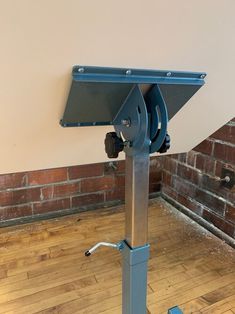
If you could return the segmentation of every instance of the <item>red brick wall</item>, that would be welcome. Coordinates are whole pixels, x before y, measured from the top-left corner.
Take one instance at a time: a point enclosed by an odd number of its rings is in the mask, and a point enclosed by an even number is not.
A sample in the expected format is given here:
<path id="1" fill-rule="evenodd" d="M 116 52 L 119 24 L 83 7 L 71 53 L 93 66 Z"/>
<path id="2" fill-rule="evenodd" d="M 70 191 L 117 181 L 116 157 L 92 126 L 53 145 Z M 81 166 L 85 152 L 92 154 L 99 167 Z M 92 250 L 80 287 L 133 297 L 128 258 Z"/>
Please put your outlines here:
<path id="1" fill-rule="evenodd" d="M 54 214 L 63 214 L 86 209 L 114 204 L 124 200 L 124 179 L 125 165 L 122 161 L 116 163 L 117 169 L 115 170 L 106 163 L 61 168 L 12 174 L 0 175 L 0 222 L 12 221 L 16 218 L 31 217 L 36 217 Z M 150 196 L 160 191 L 162 182 L 162 192 L 219 228 L 230 236 L 235 238 L 235 187 L 231 190 L 220 187 L 220 182 L 215 179 L 221 176 L 221 169 L 225 167 L 235 171 L 235 118 L 216 132 L 187 154 L 181 154 L 168 157 L 151 158 L 150 181 Z"/>
<path id="2" fill-rule="evenodd" d="M 115 163 L 116 170 L 109 166 L 109 163 L 103 163 L 44 170 L 19 173 L 12 174 L 0 175 L 0 221 L 8 221 L 16 218 L 31 217 L 53 213 L 68 213 L 74 210 L 79 210 L 100 206 L 107 204 L 116 203 L 124 200 L 124 187 L 125 181 L 124 179 L 125 165 L 124 161 Z M 160 159 L 153 158 L 151 161 L 150 182 L 150 194 L 160 191 L 161 172 Z"/>
<path id="3" fill-rule="evenodd" d="M 187 154 L 174 155 L 164 158 L 164 165 L 162 185 L 162 191 L 165 195 L 169 196 L 195 213 L 208 221 L 230 236 L 235 238 L 235 186 L 231 189 L 221 187 L 219 182 L 215 177 L 221 177 L 221 172 L 222 168 L 228 168 L 235 172 L 235 118 L 217 131 Z"/>

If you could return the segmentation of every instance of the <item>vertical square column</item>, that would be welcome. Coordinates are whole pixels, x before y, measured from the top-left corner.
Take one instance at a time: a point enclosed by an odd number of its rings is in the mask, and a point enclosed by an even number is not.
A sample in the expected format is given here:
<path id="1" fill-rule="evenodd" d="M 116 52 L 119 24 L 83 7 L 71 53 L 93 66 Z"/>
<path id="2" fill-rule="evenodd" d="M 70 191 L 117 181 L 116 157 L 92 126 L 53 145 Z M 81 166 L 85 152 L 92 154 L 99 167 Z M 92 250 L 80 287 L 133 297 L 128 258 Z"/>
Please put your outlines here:
<path id="1" fill-rule="evenodd" d="M 147 243 L 148 239 L 148 208 L 149 186 L 149 152 L 141 152 L 133 156 L 126 156 L 126 168 L 125 197 L 125 239 L 129 246 L 132 248 L 143 246 Z"/>
<path id="2" fill-rule="evenodd" d="M 146 314 L 147 310 L 147 272 L 149 255 L 148 232 L 148 206 L 149 184 L 149 156 L 148 152 L 141 152 L 132 156 L 126 156 L 126 196 L 125 213 L 126 217 L 125 226 L 125 236 L 124 247 L 122 251 L 123 261 L 123 270 L 122 277 L 123 291 L 122 314 Z"/>
<path id="3" fill-rule="evenodd" d="M 149 245 L 144 246 L 132 249 L 124 241 L 124 246 L 122 250 L 123 264 L 122 282 L 123 288 L 122 314 L 147 314 L 147 305 L 146 307 L 147 299 L 147 273 L 149 254 Z"/>

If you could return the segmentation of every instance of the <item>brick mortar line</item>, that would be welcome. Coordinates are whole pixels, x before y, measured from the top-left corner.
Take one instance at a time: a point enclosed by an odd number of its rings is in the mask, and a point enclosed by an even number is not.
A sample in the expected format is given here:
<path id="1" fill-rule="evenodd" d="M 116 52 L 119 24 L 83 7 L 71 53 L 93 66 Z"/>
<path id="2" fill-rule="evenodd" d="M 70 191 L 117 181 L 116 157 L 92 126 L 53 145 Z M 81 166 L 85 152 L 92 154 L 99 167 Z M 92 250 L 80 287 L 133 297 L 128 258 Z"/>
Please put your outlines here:
<path id="1" fill-rule="evenodd" d="M 212 139 L 214 143 L 218 143 L 224 145 L 229 146 L 234 148 L 235 146 L 235 144 L 231 143 L 232 142 L 227 142 L 227 141 L 214 138 L 212 138 Z"/>
<path id="2" fill-rule="evenodd" d="M 53 198 L 54 197 L 42 200 L 32 201 L 31 201 L 23 203 L 8 205 L 4 206 L 0 206 L 0 210 L 6 209 L 14 207 L 23 207 L 27 205 L 31 205 L 33 209 L 33 205 L 35 204 L 38 204 L 43 203 L 41 204 L 48 202 L 57 201 L 66 199 L 70 199 L 71 202 L 74 197 L 85 196 L 96 194 L 102 194 L 106 195 L 106 192 L 110 192 L 115 191 L 116 188 L 114 187 L 115 188 L 102 190 L 97 191 L 85 192 L 81 192 L 73 194 L 61 196 Z M 158 181 L 157 184 L 161 183 L 161 181 Z M 154 192 L 150 193 L 148 194 L 151 194 L 156 193 Z M 125 187 L 123 186 L 122 186 L 123 188 Z M 72 208 L 72 203 L 71 206 Z"/>
<path id="3" fill-rule="evenodd" d="M 9 188 L 1 190 L 0 191 L 1 192 L 5 192 L 3 191 L 10 192 L 12 191 L 27 190 L 39 188 L 54 186 L 65 185 L 71 183 L 78 183 L 82 180 L 81 179 L 75 180 L 76 179 L 69 181 L 61 181 L 49 183 L 42 184 L 36 185 L 28 185 L 21 187 Z"/>
<path id="4" fill-rule="evenodd" d="M 199 205 L 202 210 L 206 209 L 207 211 L 216 216 L 224 221 L 229 223 L 235 226 L 235 225 L 225 219 L 225 211 L 223 215 L 221 215 L 217 212 L 214 211 L 206 205 L 199 202 L 197 200 L 190 197 L 186 197 L 192 202 L 197 204 L 195 205 Z M 174 200 L 183 206 L 187 207 L 180 202 L 181 201 L 176 200 Z M 189 207 L 188 209 L 193 212 Z M 203 217 L 199 214 L 196 215 L 200 215 L 198 216 Z M 167 193 L 162 193 L 165 194 Z"/>
<path id="5" fill-rule="evenodd" d="M 178 161 L 178 163 L 186 167 L 187 168 L 189 168 L 199 173 L 200 174 L 204 174 L 204 175 L 216 180 L 217 179 L 221 178 L 220 177 L 215 175 L 216 174 L 212 175 L 213 174 L 203 172 L 203 170 L 196 168 L 196 165 L 195 167 L 183 162 Z M 178 172 L 177 172 L 176 173 L 177 174 L 173 174 L 171 175 L 176 175 L 183 179 L 183 178 L 179 176 Z M 169 170 L 163 169 L 163 171 L 167 171 L 168 173 L 172 173 L 168 171 Z M 213 173 L 215 173 L 215 163 L 214 166 Z M 218 161 L 216 160 L 218 159 L 214 160 L 214 161 Z M 224 164 L 228 164 L 230 163 L 226 163 Z M 178 171 L 178 167 L 177 166 L 177 170 Z"/>
<path id="6" fill-rule="evenodd" d="M 189 184 L 195 187 L 208 194 L 211 196 L 213 196 L 218 199 L 224 202 L 225 203 L 227 203 L 227 200 L 225 198 L 218 196 L 215 194 L 207 190 L 205 190 L 201 187 L 200 186 L 185 179 L 176 174 L 176 175 L 174 174 L 173 176 L 181 178 L 184 182 L 185 184 Z"/>
<path id="7" fill-rule="evenodd" d="M 0 189 L 0 193 L 3 192 L 7 192 L 25 190 L 35 189 L 37 188 L 50 187 L 65 185 L 76 183 L 80 183 L 85 180 L 93 179 L 97 178 L 98 179 L 106 177 L 114 177 L 112 178 L 118 177 L 125 176 L 125 174 L 119 173 L 115 174 L 114 172 L 114 174 L 110 174 L 102 175 L 98 176 L 86 177 L 75 179 L 70 179 L 70 180 L 54 182 L 41 184 L 35 185 L 27 185 L 20 187 L 15 187 L 4 189 Z"/>
<path id="8" fill-rule="evenodd" d="M 171 158 L 170 159 L 175 161 L 177 165 L 176 166 L 177 169 L 176 169 L 178 172 L 178 164 L 182 165 L 188 168 L 192 169 L 201 173 L 203 171 L 199 169 L 194 167 L 195 166 L 190 166 L 192 165 L 185 163 L 187 162 L 180 161 L 176 159 L 173 159 L 170 157 L 167 158 Z M 164 168 L 161 170 L 166 171 L 169 173 L 172 173 L 170 172 Z M 208 155 L 204 155 L 207 156 L 208 158 Z M 198 154 L 200 154 L 199 152 Z"/>
<path id="9" fill-rule="evenodd" d="M 108 175 L 95 176 L 91 177 L 87 177 L 62 181 L 48 183 L 35 185 L 28 185 L 21 187 L 9 188 L 1 190 L 0 191 L 1 192 L 5 191 L 9 192 L 11 191 L 26 190 L 38 188 L 40 188 L 54 186 L 66 185 L 76 183 L 82 182 L 85 178 L 85 180 L 97 178 L 102 178 L 106 176 L 115 177 L 115 176 L 109 175 L 107 174 Z M 122 174 L 117 174 L 116 176 L 123 176 Z"/>
<path id="10" fill-rule="evenodd" d="M 224 213 L 220 215 L 219 213 L 214 211 L 209 207 L 206 205 L 201 203 L 194 199 L 190 197 L 189 196 L 190 201 L 194 202 L 199 205 L 202 210 L 204 211 L 204 209 L 205 209 L 212 214 L 218 217 L 219 218 L 223 219 L 222 220 L 231 224 L 235 226 L 235 225 L 227 221 L 226 221 L 225 216 L 225 210 L 224 208 Z M 181 204 L 177 199 L 176 202 L 177 202 Z M 198 214 L 200 217 L 204 217 L 202 216 Z M 190 208 L 187 209 L 191 210 Z M 183 203 L 182 206 L 184 206 Z"/>
<path id="11" fill-rule="evenodd" d="M 69 196 L 63 196 L 65 197 L 61 197 L 52 199 L 48 199 L 41 201 L 30 201 L 26 203 L 15 204 L 4 206 L 0 206 L 0 210 L 6 209 L 14 207 L 22 207 L 28 205 L 29 205 L 33 206 L 34 204 L 45 203 L 47 202 L 61 200 L 68 199 L 71 197 Z"/>
<path id="12" fill-rule="evenodd" d="M 214 156 L 215 146 L 215 141 L 213 141 L 211 152 L 211 156 Z"/>
<path id="13" fill-rule="evenodd" d="M 195 199 L 190 197 L 186 197 L 193 203 L 196 203 L 198 205 L 203 209 L 204 207 L 209 208 L 207 206 L 199 202 Z"/>
<path id="14" fill-rule="evenodd" d="M 215 194 L 207 190 L 202 189 L 201 187 L 181 177 L 177 174 L 171 174 L 172 173 L 166 170 L 163 171 L 165 171 L 169 174 L 173 175 L 171 176 L 177 177 L 183 180 L 185 184 L 188 184 L 199 189 L 204 192 L 222 201 L 226 204 L 233 205 L 233 204 L 225 199 L 225 198 L 218 196 Z"/>
<path id="15" fill-rule="evenodd" d="M 32 206 L 34 202 L 35 203 L 40 201 L 34 201 L 36 202 L 28 201 L 30 202 L 17 204 L 2 206 L 0 206 L 0 211 L 6 209 L 14 207 L 23 207 L 27 205 L 28 205 Z"/>
<path id="16" fill-rule="evenodd" d="M 191 169 L 195 169 L 193 170 L 197 171 L 201 173 L 205 173 L 200 169 L 196 168 L 196 164 L 195 166 L 191 166 L 190 164 L 187 164 L 187 161 L 185 162 L 175 159 L 174 159 L 169 156 L 165 156 L 172 160 L 174 160 L 177 164 L 177 168 L 179 163 L 180 164 Z M 218 158 L 216 158 L 213 156 L 205 154 L 200 152 L 194 151 L 196 155 L 202 155 L 204 157 L 209 158 L 216 162 L 218 161 L 230 166 L 234 166 L 233 167 L 235 166 L 229 162 L 227 162 Z M 164 167 L 163 170 L 165 170 Z"/>
<path id="17" fill-rule="evenodd" d="M 207 138 L 196 146 L 195 147 L 195 148 L 201 144 L 205 141 L 213 142 L 214 139 L 209 136 L 208 138 Z"/>
<path id="18" fill-rule="evenodd" d="M 26 205 L 31 205 L 43 203 L 54 201 L 57 201 L 72 198 L 80 196 L 84 196 L 94 194 L 103 194 L 103 193 L 108 190 L 99 190 L 101 191 L 96 191 L 92 192 L 82 193 L 71 195 L 67 195 L 59 197 L 46 199 L 44 200 L 34 201 L 30 201 L 26 203 L 15 204 L 4 206 L 0 206 L 0 210 L 9 208 L 14 207 L 22 207 Z"/>

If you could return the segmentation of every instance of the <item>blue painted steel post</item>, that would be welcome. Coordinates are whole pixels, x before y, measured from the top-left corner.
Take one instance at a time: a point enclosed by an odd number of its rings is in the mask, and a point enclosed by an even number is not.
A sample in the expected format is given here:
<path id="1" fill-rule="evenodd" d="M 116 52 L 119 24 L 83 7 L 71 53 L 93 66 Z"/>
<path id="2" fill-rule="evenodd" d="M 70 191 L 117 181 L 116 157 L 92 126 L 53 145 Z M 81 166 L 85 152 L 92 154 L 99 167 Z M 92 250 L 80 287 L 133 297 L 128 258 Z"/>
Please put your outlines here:
<path id="1" fill-rule="evenodd" d="M 149 244 L 139 248 L 131 249 L 124 241 L 124 247 L 122 251 L 123 261 L 123 274 L 122 279 L 123 291 L 123 295 L 122 314 L 146 314 L 147 308 L 146 309 L 147 293 L 147 266 L 149 255 Z"/>
<path id="2" fill-rule="evenodd" d="M 168 314 L 183 314 L 183 312 L 176 306 L 168 310 Z"/>

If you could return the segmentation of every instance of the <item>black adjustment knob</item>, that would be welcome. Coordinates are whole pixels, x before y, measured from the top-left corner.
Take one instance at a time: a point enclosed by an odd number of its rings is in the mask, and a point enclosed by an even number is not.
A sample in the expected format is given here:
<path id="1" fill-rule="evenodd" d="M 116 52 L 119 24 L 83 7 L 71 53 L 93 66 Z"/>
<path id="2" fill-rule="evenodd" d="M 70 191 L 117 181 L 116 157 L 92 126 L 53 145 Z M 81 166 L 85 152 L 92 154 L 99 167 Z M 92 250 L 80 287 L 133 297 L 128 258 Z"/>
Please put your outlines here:
<path id="1" fill-rule="evenodd" d="M 167 151 L 170 147 L 170 137 L 167 133 L 164 141 L 162 145 L 158 151 L 159 153 L 163 153 L 167 152 Z"/>
<path id="2" fill-rule="evenodd" d="M 120 137 L 119 138 L 115 132 L 110 132 L 106 134 L 105 143 L 105 151 L 107 154 L 109 158 L 117 158 L 119 153 L 119 152 L 123 151 L 124 147 L 124 143 L 122 139 Z"/>

